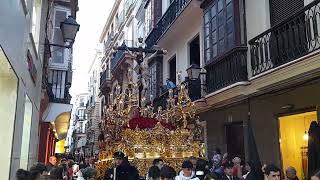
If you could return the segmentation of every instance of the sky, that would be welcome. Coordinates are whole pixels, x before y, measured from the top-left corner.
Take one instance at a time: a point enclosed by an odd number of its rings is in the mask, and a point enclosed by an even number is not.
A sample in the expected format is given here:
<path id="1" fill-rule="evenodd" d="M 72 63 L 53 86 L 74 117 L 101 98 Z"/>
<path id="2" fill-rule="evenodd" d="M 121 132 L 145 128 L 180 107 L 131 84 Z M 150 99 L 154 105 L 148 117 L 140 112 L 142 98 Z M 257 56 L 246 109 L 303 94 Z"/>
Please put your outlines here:
<path id="1" fill-rule="evenodd" d="M 70 91 L 73 98 L 78 94 L 83 92 L 87 92 L 88 88 L 88 84 L 89 76 L 88 71 L 93 59 L 95 53 L 95 49 L 99 42 L 99 38 L 102 32 L 104 26 L 106 22 L 115 0 L 79 0 L 79 10 L 77 13 L 77 21 L 80 25 L 80 29 L 77 34 L 75 42 L 73 48 L 73 78 L 72 85 Z M 74 101 L 74 98 L 71 100 Z"/>

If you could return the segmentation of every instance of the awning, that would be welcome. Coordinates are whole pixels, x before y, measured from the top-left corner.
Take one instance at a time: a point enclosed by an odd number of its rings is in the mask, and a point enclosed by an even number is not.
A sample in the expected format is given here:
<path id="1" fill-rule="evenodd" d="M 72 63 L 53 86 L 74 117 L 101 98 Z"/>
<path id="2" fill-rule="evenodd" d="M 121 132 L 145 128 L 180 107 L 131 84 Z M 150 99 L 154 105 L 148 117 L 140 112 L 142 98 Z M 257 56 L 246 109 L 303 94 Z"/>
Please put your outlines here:
<path id="1" fill-rule="evenodd" d="M 87 141 L 86 138 L 87 137 L 83 137 L 79 139 L 77 143 L 77 148 L 80 148 L 85 146 Z"/>
<path id="2" fill-rule="evenodd" d="M 56 135 L 59 140 L 65 139 L 66 138 L 69 127 L 70 118 L 71 118 L 72 105 L 70 104 L 54 103 L 50 103 L 46 111 L 46 115 L 47 114 L 43 120 L 43 122 L 51 122 L 53 125 L 56 132 Z"/>

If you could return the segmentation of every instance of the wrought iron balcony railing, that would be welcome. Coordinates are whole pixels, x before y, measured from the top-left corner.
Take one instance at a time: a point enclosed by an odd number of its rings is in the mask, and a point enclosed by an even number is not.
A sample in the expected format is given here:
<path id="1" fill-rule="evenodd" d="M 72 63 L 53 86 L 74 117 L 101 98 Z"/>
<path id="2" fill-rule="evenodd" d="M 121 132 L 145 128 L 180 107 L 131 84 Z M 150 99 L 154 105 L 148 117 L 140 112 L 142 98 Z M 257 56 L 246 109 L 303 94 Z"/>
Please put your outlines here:
<path id="1" fill-rule="evenodd" d="M 191 100 L 193 101 L 197 100 L 201 98 L 201 84 L 200 79 L 198 80 L 191 81 L 187 80 L 183 82 L 182 82 L 186 87 L 188 90 L 188 94 Z M 163 85 L 162 92 L 160 96 L 155 98 L 153 101 L 153 102 L 155 109 L 155 110 L 160 106 L 164 109 L 166 109 L 167 100 L 169 96 L 169 92 L 165 85 Z M 173 89 L 174 94 L 177 95 L 178 91 L 176 87 L 175 89 Z"/>
<path id="2" fill-rule="evenodd" d="M 207 71 L 206 76 L 206 85 L 207 93 L 211 93 L 218 90 L 238 82 L 245 81 L 249 80 L 248 79 L 247 68 L 247 47 L 236 47 L 228 53 L 205 67 L 206 71 Z"/>
<path id="3" fill-rule="evenodd" d="M 288 18 L 249 41 L 250 47 L 252 73 L 254 77 L 255 76 L 262 73 L 292 61 L 316 50 L 319 49 L 320 45 L 319 27 L 320 25 L 320 0 L 315 0 Z"/>
<path id="4" fill-rule="evenodd" d="M 63 70 L 54 70 L 50 69 L 48 74 L 47 83 L 48 83 L 47 88 L 50 100 L 50 102 L 60 103 L 69 104 L 71 99 L 71 95 L 69 93 L 69 89 L 71 86 L 71 82 L 70 78 L 68 78 L 71 74 L 71 72 Z"/>
<path id="5" fill-rule="evenodd" d="M 146 38 L 145 42 L 148 48 L 149 48 L 156 44 L 160 38 L 170 27 L 185 8 L 191 1 L 192 0 L 173 0 L 173 1 L 170 5 L 165 13 L 161 18 L 153 29 L 150 33 L 148 37 Z"/>

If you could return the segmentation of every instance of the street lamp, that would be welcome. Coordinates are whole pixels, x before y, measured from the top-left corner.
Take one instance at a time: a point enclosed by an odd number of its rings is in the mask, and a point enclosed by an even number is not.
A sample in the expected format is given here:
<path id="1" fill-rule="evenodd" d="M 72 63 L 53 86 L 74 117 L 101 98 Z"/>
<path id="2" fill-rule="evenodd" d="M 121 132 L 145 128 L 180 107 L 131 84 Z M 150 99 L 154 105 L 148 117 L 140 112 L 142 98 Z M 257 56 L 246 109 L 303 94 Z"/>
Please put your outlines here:
<path id="1" fill-rule="evenodd" d="M 67 18 L 62 22 L 60 24 L 61 33 L 63 38 L 64 43 L 67 43 L 67 45 L 58 44 L 54 44 L 50 43 L 49 45 L 51 46 L 55 46 L 63 48 L 71 48 L 73 43 L 74 43 L 76 35 L 79 30 L 80 26 L 72 16 L 68 16 L 68 18 Z"/>
<path id="2" fill-rule="evenodd" d="M 197 64 L 193 64 L 186 70 L 188 75 L 188 76 L 190 80 L 195 80 L 199 79 L 200 75 L 201 69 Z"/>
<path id="3" fill-rule="evenodd" d="M 60 23 L 60 27 L 64 41 L 66 42 L 73 43 L 75 40 L 76 35 L 79 30 L 80 26 L 72 16 L 68 16 L 64 21 Z"/>

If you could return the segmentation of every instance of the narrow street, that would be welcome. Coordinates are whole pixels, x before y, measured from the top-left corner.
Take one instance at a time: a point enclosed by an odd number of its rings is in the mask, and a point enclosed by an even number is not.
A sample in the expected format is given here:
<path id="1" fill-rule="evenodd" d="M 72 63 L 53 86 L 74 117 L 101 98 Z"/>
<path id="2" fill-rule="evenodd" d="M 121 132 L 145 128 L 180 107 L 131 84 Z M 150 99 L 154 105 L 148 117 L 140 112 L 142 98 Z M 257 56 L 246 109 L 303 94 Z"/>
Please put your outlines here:
<path id="1" fill-rule="evenodd" d="M 320 0 L 22 0 L 1 0 L 0 13 L 0 111 L 1 118 L 0 135 L 2 142 L 0 157 L 1 180 L 42 180 L 194 180 L 320 180 Z"/>

